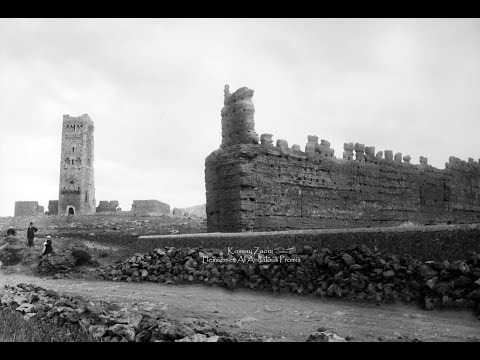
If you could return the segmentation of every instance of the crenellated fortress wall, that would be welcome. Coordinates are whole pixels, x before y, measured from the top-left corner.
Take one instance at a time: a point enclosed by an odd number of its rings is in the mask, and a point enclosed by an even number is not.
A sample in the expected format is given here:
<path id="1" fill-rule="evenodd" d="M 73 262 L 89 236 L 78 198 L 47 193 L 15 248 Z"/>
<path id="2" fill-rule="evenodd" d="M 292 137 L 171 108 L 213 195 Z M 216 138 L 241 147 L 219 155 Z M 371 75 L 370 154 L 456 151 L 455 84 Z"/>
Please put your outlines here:
<path id="1" fill-rule="evenodd" d="M 298 144 L 289 147 L 287 140 L 278 139 L 274 145 L 271 134 L 262 134 L 258 140 L 253 119 L 254 111 L 252 99 L 254 91 L 244 87 L 231 94 L 226 86 L 224 106 L 222 110 L 222 146 L 207 157 L 205 171 L 207 203 L 207 228 L 209 232 L 265 231 L 299 229 L 394 226 L 409 222 L 420 224 L 465 223 L 480 222 L 480 164 L 472 159 L 467 162 L 451 156 L 444 170 L 429 166 L 426 157 L 420 157 L 420 164 L 412 164 L 410 156 L 388 150 L 375 152 L 375 147 L 357 143 L 345 143 L 342 158 L 336 158 L 329 142 L 309 135 L 303 152 Z"/>

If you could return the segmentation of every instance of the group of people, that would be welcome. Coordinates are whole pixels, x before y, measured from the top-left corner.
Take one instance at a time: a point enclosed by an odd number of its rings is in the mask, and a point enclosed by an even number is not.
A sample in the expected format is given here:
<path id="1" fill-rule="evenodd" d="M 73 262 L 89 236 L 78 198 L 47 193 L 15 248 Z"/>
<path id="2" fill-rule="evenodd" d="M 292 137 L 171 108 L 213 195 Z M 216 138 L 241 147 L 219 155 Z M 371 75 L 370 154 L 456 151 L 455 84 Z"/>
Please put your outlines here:
<path id="1" fill-rule="evenodd" d="M 27 246 L 30 247 L 34 247 L 34 243 L 35 233 L 39 231 L 39 229 L 34 226 L 33 222 L 30 222 L 30 224 L 27 230 Z M 53 248 L 52 243 L 51 236 L 47 236 L 45 241 L 44 244 L 42 252 L 41 257 L 48 254 L 53 253 Z M 7 236 L 15 236 L 16 234 L 16 230 L 11 227 L 7 230 Z"/>

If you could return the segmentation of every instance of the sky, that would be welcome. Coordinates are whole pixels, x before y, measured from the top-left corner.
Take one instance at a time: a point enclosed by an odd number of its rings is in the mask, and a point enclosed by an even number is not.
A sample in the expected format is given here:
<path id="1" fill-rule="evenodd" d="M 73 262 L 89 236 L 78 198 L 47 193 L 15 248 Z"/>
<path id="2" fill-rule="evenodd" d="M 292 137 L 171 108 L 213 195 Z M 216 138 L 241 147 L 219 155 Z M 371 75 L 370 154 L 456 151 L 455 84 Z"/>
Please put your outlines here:
<path id="1" fill-rule="evenodd" d="M 58 199 L 61 137 L 63 115 L 77 116 L 88 114 L 95 124 L 95 187 L 97 206 L 100 200 L 118 200 L 123 210 L 130 210 L 133 200 L 157 199 L 173 207 L 186 207 L 205 203 L 204 159 L 220 146 L 224 85 L 229 84 L 231 93 L 243 85 L 254 90 L 256 133 L 273 133 L 273 140 L 283 139 L 304 149 L 309 134 L 330 141 L 336 156 L 341 158 L 345 142 L 362 143 L 380 150 L 392 150 L 412 157 L 412 163 L 419 164 L 419 156 L 426 156 L 431 165 L 443 169 L 450 156 L 479 161 L 480 104 L 480 19 L 224 19 L 220 18 L 156 19 L 98 19 L 0 19 L 0 216 L 13 216 L 15 201 L 37 201 L 47 209 L 49 200 Z"/>

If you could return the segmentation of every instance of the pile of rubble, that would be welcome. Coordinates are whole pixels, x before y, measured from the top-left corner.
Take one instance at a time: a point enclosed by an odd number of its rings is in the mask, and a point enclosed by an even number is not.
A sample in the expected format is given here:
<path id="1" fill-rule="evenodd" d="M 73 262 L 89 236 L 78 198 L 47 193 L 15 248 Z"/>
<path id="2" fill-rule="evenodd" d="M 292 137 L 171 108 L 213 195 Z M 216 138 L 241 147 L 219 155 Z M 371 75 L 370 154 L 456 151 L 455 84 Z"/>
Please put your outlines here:
<path id="1" fill-rule="evenodd" d="M 173 320 L 165 318 L 164 314 L 157 312 L 137 311 L 106 302 L 92 302 L 81 296 L 68 296 L 30 284 L 19 284 L 15 286 L 6 286 L 0 290 L 0 307 L 6 307 L 23 313 L 26 320 L 34 319 L 51 323 L 57 326 L 62 326 L 67 323 L 79 326 L 95 338 L 108 342 L 170 342 L 174 341 L 187 342 L 209 342 L 238 341 L 238 339 L 210 324 L 205 320 L 194 318 L 188 318 L 180 320 Z"/>
<path id="2" fill-rule="evenodd" d="M 409 256 L 396 256 L 370 249 L 363 245 L 355 245 L 345 249 L 332 251 L 326 248 L 318 251 L 306 246 L 300 249 L 280 249 L 268 250 L 268 254 L 250 254 L 216 250 L 207 250 L 202 247 L 188 248 L 178 248 L 170 247 L 160 248 L 146 254 L 137 254 L 124 262 L 99 269 L 99 277 L 115 281 L 150 281 L 162 283 L 201 283 L 214 284 L 231 289 L 237 288 L 264 289 L 276 292 L 291 292 L 303 294 L 315 294 L 322 297 L 338 297 L 356 301 L 385 302 L 411 302 L 420 300 L 427 310 L 437 307 L 474 308 L 480 312 L 480 254 L 472 252 L 466 261 L 442 262 L 427 261 L 423 263 Z"/>

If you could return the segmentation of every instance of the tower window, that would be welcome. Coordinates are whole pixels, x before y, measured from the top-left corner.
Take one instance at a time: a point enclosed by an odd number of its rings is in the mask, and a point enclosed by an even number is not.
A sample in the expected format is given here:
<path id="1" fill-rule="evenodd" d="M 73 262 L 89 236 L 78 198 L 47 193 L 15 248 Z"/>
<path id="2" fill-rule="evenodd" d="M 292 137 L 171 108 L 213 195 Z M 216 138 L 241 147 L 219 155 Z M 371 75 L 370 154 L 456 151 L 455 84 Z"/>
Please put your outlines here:
<path id="1" fill-rule="evenodd" d="M 75 148 L 76 147 L 72 147 L 72 152 L 74 152 Z"/>
<path id="2" fill-rule="evenodd" d="M 74 160 L 72 158 L 71 163 L 71 165 L 74 165 Z"/>

